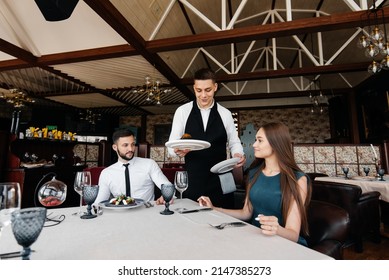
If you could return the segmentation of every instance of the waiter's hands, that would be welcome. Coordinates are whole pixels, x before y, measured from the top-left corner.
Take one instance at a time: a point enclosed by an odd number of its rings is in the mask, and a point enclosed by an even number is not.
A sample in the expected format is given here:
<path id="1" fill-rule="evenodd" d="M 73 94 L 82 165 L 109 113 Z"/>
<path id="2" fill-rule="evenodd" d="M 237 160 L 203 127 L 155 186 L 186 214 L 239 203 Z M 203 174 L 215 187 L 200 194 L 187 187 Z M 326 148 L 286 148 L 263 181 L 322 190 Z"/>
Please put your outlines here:
<path id="1" fill-rule="evenodd" d="M 240 158 L 240 159 L 236 165 L 235 167 L 240 167 L 244 165 L 246 161 L 246 157 L 243 153 L 243 155 L 238 153 L 236 153 L 232 156 L 235 158 L 236 156 L 236 158 Z"/>
<path id="2" fill-rule="evenodd" d="M 175 148 L 174 151 L 177 156 L 181 157 L 185 157 L 185 156 L 189 151 L 190 153 L 190 149 L 187 149 L 181 150 L 177 148 Z"/>

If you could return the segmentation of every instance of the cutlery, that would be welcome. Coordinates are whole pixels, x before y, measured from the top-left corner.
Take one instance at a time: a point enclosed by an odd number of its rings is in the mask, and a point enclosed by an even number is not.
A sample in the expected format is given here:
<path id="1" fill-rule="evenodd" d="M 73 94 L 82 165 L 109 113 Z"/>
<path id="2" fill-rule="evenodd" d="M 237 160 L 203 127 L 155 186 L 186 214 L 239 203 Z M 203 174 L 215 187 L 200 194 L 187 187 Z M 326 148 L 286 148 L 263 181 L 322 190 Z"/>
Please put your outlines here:
<path id="1" fill-rule="evenodd" d="M 155 207 L 153 206 L 155 205 L 150 202 L 145 202 L 144 204 L 146 208 Z"/>
<path id="2" fill-rule="evenodd" d="M 20 251 L 16 251 L 14 252 L 4 253 L 0 254 L 0 259 L 4 259 L 13 258 L 20 257 L 22 256 L 22 252 Z M 31 250 L 31 252 L 35 252 L 35 250 Z"/>
<path id="3" fill-rule="evenodd" d="M 230 222 L 228 223 L 223 223 L 218 225 L 214 225 L 210 224 L 209 225 L 220 230 L 221 230 L 228 226 L 235 227 L 245 226 L 247 224 L 243 222 Z"/>
<path id="4" fill-rule="evenodd" d="M 179 211 L 180 214 L 195 213 L 195 212 L 208 211 L 212 210 L 212 208 L 198 208 L 200 209 L 185 210 Z"/>

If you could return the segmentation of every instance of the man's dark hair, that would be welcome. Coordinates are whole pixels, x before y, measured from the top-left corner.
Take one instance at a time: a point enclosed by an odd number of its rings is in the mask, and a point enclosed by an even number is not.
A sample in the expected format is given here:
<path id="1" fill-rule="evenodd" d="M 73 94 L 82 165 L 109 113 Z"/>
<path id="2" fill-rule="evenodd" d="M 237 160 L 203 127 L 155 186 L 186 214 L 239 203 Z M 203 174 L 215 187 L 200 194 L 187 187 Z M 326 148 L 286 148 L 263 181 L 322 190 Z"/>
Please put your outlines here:
<path id="1" fill-rule="evenodd" d="M 203 68 L 198 70 L 197 70 L 194 75 L 194 80 L 207 80 L 211 79 L 215 84 L 216 80 L 216 75 L 214 71 L 208 68 Z"/>
<path id="2" fill-rule="evenodd" d="M 119 138 L 124 137 L 134 136 L 135 137 L 134 133 L 130 130 L 128 129 L 120 129 L 114 132 L 112 137 L 113 143 L 115 143 L 117 142 Z"/>

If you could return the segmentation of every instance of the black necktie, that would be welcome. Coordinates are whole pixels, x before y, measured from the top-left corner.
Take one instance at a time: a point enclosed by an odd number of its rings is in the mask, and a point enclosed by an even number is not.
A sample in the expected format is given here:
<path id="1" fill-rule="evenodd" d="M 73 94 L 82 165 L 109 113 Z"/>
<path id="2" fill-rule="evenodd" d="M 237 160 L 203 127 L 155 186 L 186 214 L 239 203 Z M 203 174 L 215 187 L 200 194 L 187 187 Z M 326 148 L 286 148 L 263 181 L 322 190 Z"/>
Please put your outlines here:
<path id="1" fill-rule="evenodd" d="M 130 179 L 128 167 L 129 163 L 125 164 L 122 165 L 125 166 L 125 174 L 126 190 L 126 196 L 131 196 L 131 194 Z"/>

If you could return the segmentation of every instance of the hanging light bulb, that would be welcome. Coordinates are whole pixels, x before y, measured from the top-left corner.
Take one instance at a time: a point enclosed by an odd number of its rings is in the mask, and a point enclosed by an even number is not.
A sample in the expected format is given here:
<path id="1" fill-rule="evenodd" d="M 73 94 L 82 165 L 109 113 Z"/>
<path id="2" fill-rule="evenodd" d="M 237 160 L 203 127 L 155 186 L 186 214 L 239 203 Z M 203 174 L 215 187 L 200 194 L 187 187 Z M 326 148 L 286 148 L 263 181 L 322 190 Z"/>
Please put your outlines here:
<path id="1" fill-rule="evenodd" d="M 381 65 L 382 69 L 388 70 L 389 68 L 389 55 L 388 55 L 381 61 Z"/>
<path id="2" fill-rule="evenodd" d="M 381 69 L 381 64 L 380 64 L 373 60 L 371 64 L 368 67 L 368 72 L 372 74 L 378 73 Z"/>
<path id="3" fill-rule="evenodd" d="M 372 44 L 371 44 L 366 48 L 365 52 L 365 56 L 368 56 L 366 57 L 372 58 L 376 56 L 379 52 L 379 51 L 378 47 Z"/>
<path id="4" fill-rule="evenodd" d="M 377 41 L 382 40 L 384 38 L 384 34 L 382 30 L 376 25 L 373 29 L 370 34 L 370 37 L 373 39 L 371 40 Z"/>
<path id="5" fill-rule="evenodd" d="M 370 44 L 370 39 L 364 35 L 362 35 L 359 39 L 357 45 L 357 47 L 361 48 L 365 48 L 369 46 Z"/>
<path id="6" fill-rule="evenodd" d="M 381 50 L 381 54 L 385 55 L 389 55 L 389 42 L 386 42 L 383 46 L 383 48 Z"/>

